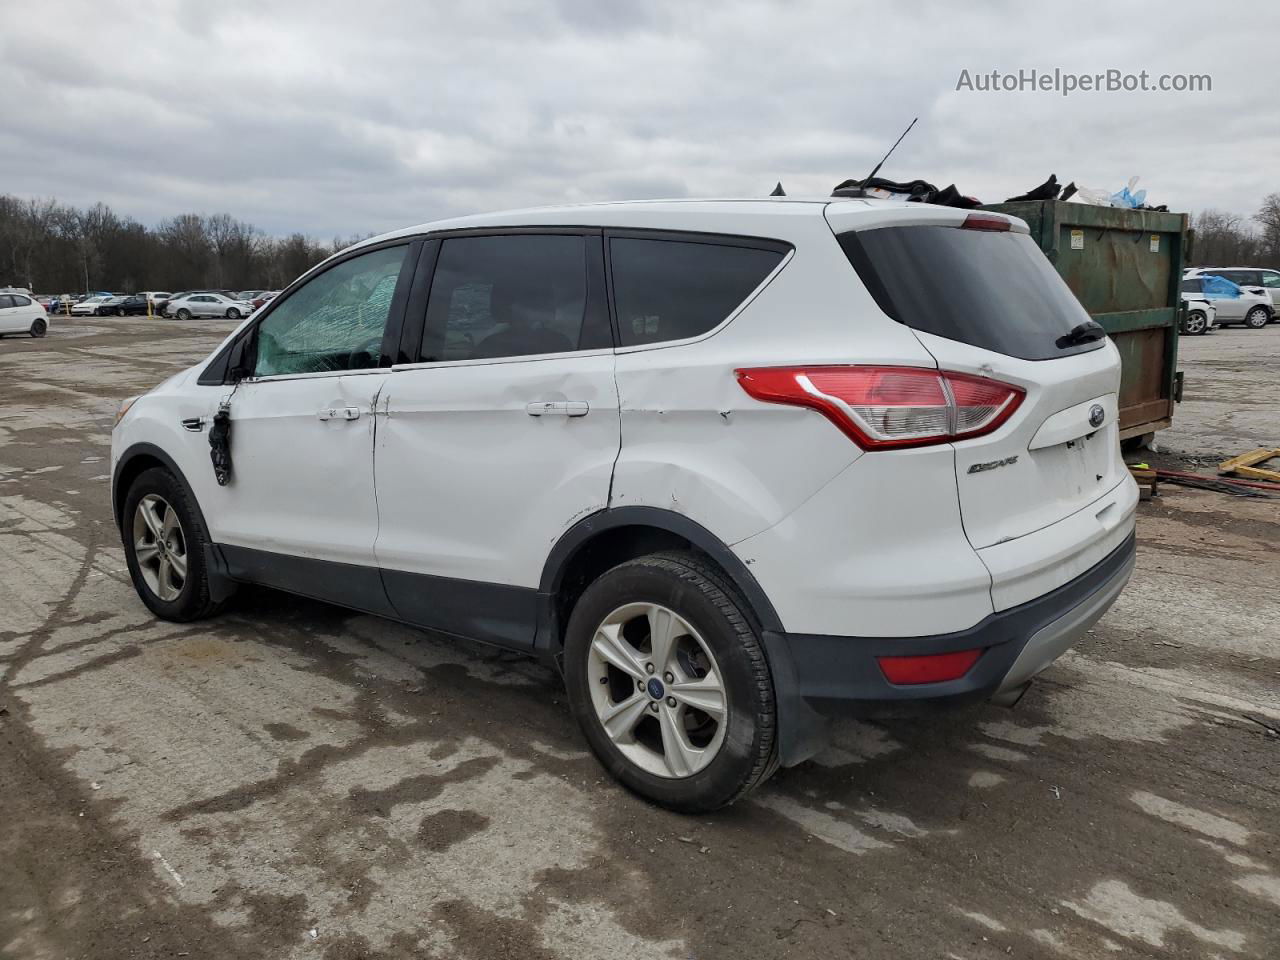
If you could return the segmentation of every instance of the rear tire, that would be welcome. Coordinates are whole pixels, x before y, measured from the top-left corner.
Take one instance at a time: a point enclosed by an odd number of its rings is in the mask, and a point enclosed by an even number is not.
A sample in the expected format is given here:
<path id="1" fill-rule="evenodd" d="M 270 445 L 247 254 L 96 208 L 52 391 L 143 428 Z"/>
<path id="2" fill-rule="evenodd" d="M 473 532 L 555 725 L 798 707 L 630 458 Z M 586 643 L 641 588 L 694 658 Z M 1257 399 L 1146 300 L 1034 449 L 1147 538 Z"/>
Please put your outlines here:
<path id="1" fill-rule="evenodd" d="M 192 315 L 190 311 L 185 308 L 177 310 L 176 318 L 181 321 L 185 321 L 190 320 Z"/>
<path id="2" fill-rule="evenodd" d="M 235 308 L 229 308 L 226 313 L 226 317 L 232 320 L 236 320 L 240 319 L 241 315 L 240 311 Z"/>
<path id="3" fill-rule="evenodd" d="M 46 319 L 38 318 L 33 321 L 29 332 L 32 338 L 42 338 L 46 336 L 48 327 Z"/>
<path id="4" fill-rule="evenodd" d="M 1270 313 L 1263 307 L 1259 306 L 1251 309 L 1246 315 L 1245 325 L 1251 329 L 1262 329 L 1266 327 L 1270 321 Z"/>
<path id="5" fill-rule="evenodd" d="M 141 473 L 129 488 L 121 517 L 124 551 L 130 575 L 139 598 L 159 618 L 177 622 L 188 622 L 213 616 L 224 604 L 212 601 L 204 548 L 210 541 L 201 516 L 186 485 L 167 469 L 155 467 Z"/>
<path id="6" fill-rule="evenodd" d="M 126 316 L 125 308 L 121 307 L 116 309 L 116 316 L 122 318 Z"/>
<path id="7" fill-rule="evenodd" d="M 719 570 L 696 553 L 674 552 L 644 556 L 612 568 L 587 587 L 570 616 L 565 643 L 565 677 L 571 709 L 595 755 L 610 774 L 630 790 L 669 809 L 686 813 L 707 812 L 732 803 L 766 780 L 776 768 L 776 711 L 772 679 L 763 648 L 744 601 Z"/>

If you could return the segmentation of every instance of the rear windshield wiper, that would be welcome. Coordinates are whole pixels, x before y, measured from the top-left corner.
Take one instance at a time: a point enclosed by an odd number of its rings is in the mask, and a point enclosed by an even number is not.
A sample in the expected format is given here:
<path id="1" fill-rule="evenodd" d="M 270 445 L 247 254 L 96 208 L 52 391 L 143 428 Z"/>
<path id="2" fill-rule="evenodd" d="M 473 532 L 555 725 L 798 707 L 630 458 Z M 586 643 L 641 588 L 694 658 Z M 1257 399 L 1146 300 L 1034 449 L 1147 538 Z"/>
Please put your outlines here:
<path id="1" fill-rule="evenodd" d="M 1103 339 L 1106 335 L 1104 328 L 1095 321 L 1089 320 L 1077 325 L 1067 334 L 1057 339 L 1056 344 L 1061 350 L 1070 347 Z"/>

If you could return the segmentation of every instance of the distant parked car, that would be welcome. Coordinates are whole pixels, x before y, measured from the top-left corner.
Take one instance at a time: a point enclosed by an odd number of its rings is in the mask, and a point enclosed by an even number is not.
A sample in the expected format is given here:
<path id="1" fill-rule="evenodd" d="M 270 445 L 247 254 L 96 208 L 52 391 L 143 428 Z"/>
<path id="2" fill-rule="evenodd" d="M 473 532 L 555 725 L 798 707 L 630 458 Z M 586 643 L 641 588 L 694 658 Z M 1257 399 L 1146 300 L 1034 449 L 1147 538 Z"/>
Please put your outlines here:
<path id="1" fill-rule="evenodd" d="M 116 308 L 127 299 L 126 295 L 117 294 L 109 297 L 104 301 L 98 305 L 94 312 L 95 316 L 109 316 L 116 315 Z"/>
<path id="2" fill-rule="evenodd" d="M 1221 326 L 1241 324 L 1253 329 L 1262 329 L 1271 321 L 1274 311 L 1270 298 L 1263 292 L 1249 292 L 1226 278 L 1201 270 L 1194 270 L 1185 275 L 1180 284 L 1180 293 L 1193 294 L 1212 301 L 1217 311 L 1217 321 Z"/>
<path id="3" fill-rule="evenodd" d="M 240 291 L 235 294 L 236 299 L 252 302 L 265 291 L 258 289 L 260 290 L 246 290 Z"/>
<path id="4" fill-rule="evenodd" d="M 146 296 L 142 294 L 135 294 L 127 297 L 116 298 L 99 308 L 99 314 L 104 315 L 113 315 L 121 317 L 128 316 L 146 315 L 148 311 L 148 302 Z"/>
<path id="5" fill-rule="evenodd" d="M 46 310 L 29 295 L 18 293 L 0 293 L 0 335 L 10 333 L 26 333 L 35 338 L 45 337 L 48 329 L 48 319 Z"/>
<path id="6" fill-rule="evenodd" d="M 1277 319 L 1275 315 L 1280 311 L 1280 270 L 1264 268 L 1224 267 L 1207 267 L 1205 268 L 1196 268 L 1197 271 L 1223 277 L 1244 288 L 1260 288 L 1270 299 L 1273 310 L 1273 322 Z"/>
<path id="7" fill-rule="evenodd" d="M 167 305 L 168 312 L 180 320 L 186 320 L 197 316 L 214 317 L 225 317 L 229 319 L 238 319 L 252 313 L 254 308 L 251 302 L 234 299 L 218 293 L 198 293 L 179 299 L 170 300 Z"/>
<path id="8" fill-rule="evenodd" d="M 70 312 L 74 316 L 91 316 L 95 315 L 100 307 L 113 297 L 110 295 L 99 294 L 87 297 L 72 305 Z"/>
<path id="9" fill-rule="evenodd" d="M 259 309 L 264 305 L 279 295 L 280 291 L 262 291 L 257 297 L 253 298 L 252 302 L 255 309 Z"/>
<path id="10" fill-rule="evenodd" d="M 1182 293 L 1181 298 L 1186 307 L 1182 325 L 1182 333 L 1186 335 L 1204 335 L 1217 328 L 1216 309 L 1211 301 L 1204 299 L 1202 294 Z"/>
<path id="11" fill-rule="evenodd" d="M 140 291 L 137 295 L 143 297 L 152 304 L 153 312 L 157 309 L 160 303 L 164 302 L 171 298 L 173 294 L 166 291 Z"/>

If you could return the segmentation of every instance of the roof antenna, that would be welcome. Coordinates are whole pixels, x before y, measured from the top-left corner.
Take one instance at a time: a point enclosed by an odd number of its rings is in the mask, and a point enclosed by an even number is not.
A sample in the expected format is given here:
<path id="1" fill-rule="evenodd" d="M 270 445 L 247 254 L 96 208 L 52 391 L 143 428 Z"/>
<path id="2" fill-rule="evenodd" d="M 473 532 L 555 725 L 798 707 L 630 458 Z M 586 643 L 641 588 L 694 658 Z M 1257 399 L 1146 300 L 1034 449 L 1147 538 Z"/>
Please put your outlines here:
<path id="1" fill-rule="evenodd" d="M 866 197 L 865 185 L 876 176 L 880 169 L 897 147 L 918 121 L 918 117 L 913 119 L 889 150 L 866 178 L 860 182 L 847 179 L 833 190 L 832 196 L 851 197 Z"/>
<path id="2" fill-rule="evenodd" d="M 774 189 L 769 195 L 771 197 L 780 197 L 787 196 L 779 180 Z"/>

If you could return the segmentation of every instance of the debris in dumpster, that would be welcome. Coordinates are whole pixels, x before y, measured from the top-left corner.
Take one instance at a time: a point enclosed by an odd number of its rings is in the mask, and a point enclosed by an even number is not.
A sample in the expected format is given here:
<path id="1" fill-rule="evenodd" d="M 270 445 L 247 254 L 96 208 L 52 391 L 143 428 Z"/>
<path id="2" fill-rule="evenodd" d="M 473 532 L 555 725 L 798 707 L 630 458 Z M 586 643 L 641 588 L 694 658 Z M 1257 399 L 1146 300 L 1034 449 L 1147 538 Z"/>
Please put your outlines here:
<path id="1" fill-rule="evenodd" d="M 1061 188 L 1057 181 L 1056 174 L 1051 174 L 1049 178 L 1042 184 L 1023 194 L 1009 198 L 1004 202 L 1015 202 L 1057 199 Z"/>
<path id="2" fill-rule="evenodd" d="M 1258 448 L 1222 462 L 1218 469 L 1219 475 L 1228 475 L 1237 474 L 1245 478 L 1273 483 L 1280 483 L 1280 471 L 1261 468 L 1260 465 L 1274 458 L 1280 458 L 1280 449 Z"/>
<path id="3" fill-rule="evenodd" d="M 1146 189 L 1134 190 L 1140 177 L 1132 176 L 1125 187 L 1111 195 L 1110 200 L 1112 206 L 1131 209 L 1143 206 L 1146 196 Z"/>

